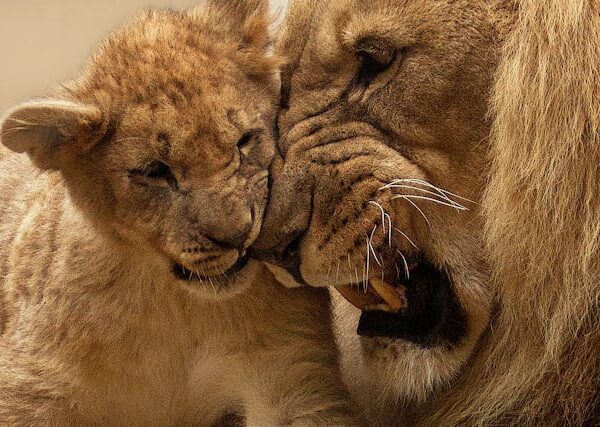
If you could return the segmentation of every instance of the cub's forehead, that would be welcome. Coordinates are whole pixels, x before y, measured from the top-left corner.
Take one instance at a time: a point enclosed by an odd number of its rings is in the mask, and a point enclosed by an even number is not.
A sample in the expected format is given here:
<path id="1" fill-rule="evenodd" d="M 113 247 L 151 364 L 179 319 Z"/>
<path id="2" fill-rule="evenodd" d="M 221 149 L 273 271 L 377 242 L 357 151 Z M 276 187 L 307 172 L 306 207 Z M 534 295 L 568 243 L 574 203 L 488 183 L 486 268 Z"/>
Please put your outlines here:
<path id="1" fill-rule="evenodd" d="M 192 16 L 182 12 L 160 10 L 148 12 L 139 17 L 121 30 L 111 35 L 92 59 L 84 75 L 78 82 L 78 92 L 88 92 L 93 98 L 93 92 L 104 92 L 111 100 L 111 104 L 127 104 L 160 102 L 165 97 L 176 103 L 184 99 L 188 101 L 217 92 L 234 92 L 230 89 L 244 84 L 244 74 L 236 62 L 236 54 L 235 47 L 223 40 L 219 40 L 215 32 L 210 28 L 195 21 Z"/>

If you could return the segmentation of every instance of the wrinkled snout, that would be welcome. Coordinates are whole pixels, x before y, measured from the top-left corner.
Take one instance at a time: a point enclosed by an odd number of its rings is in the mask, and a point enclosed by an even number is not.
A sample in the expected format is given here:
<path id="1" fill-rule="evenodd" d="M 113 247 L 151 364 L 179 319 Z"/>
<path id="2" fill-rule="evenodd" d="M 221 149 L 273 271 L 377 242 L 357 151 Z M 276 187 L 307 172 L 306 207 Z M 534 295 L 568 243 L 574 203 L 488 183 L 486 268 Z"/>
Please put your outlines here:
<path id="1" fill-rule="evenodd" d="M 223 249 L 237 249 L 241 254 L 249 245 L 249 237 L 253 226 L 251 214 L 245 218 L 241 219 L 239 223 L 223 224 L 218 230 L 215 228 L 212 233 L 210 232 L 205 233 L 206 238 L 219 247 Z"/>
<path id="2" fill-rule="evenodd" d="M 254 232 L 255 209 L 246 201 L 232 197 L 229 199 L 208 198 L 205 202 L 204 215 L 198 217 L 196 221 L 197 232 L 205 237 L 215 245 L 223 249 L 237 249 L 240 253 L 248 247 L 256 237 L 252 238 L 253 230 Z"/>

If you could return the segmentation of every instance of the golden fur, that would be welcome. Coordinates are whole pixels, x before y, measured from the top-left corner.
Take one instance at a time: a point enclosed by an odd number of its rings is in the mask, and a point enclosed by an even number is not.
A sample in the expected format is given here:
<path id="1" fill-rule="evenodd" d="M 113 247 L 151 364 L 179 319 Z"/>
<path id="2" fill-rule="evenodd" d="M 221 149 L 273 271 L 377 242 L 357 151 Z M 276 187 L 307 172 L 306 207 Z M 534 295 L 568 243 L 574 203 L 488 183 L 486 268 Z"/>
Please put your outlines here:
<path id="1" fill-rule="evenodd" d="M 293 1 L 281 34 L 279 51 L 288 61 L 282 72 L 282 109 L 278 121 L 281 158 L 275 161 L 273 193 L 257 249 L 288 269 L 270 267 L 289 283 L 300 280 L 316 286 L 362 283 L 366 276 L 389 275 L 389 266 L 399 259 L 396 250 L 408 255 L 414 251 L 408 236 L 432 264 L 447 272 L 462 313 L 457 324 L 466 326 L 456 340 L 422 341 L 356 337 L 357 310 L 338 300 L 339 337 L 344 359 L 344 371 L 353 394 L 373 424 L 479 425 L 596 423 L 600 421 L 600 335 L 598 331 L 600 291 L 600 198 L 598 194 L 600 150 L 600 7 L 593 1 L 414 1 L 395 0 L 333 2 L 298 0 Z M 406 196 L 427 195 L 439 201 L 392 199 L 397 187 L 382 188 L 396 178 L 414 180 Z M 372 75 L 363 75 L 365 60 L 387 62 Z M 387 232 L 389 221 L 396 227 L 390 244 Z M 370 256 L 370 268 L 363 267 Z"/>
<path id="2" fill-rule="evenodd" d="M 267 196 L 267 171 L 274 149 L 271 131 L 278 94 L 277 61 L 268 52 L 266 1 L 209 2 L 192 12 L 150 11 L 110 37 L 81 77 L 45 98 L 25 103 L 10 111 L 3 121 L 0 164 L 0 424 L 17 425 L 210 425 L 228 411 L 241 411 L 250 425 L 354 424 L 354 417 L 338 369 L 327 298 L 320 290 L 289 291 L 279 287 L 257 261 L 240 264 L 260 227 Z"/>

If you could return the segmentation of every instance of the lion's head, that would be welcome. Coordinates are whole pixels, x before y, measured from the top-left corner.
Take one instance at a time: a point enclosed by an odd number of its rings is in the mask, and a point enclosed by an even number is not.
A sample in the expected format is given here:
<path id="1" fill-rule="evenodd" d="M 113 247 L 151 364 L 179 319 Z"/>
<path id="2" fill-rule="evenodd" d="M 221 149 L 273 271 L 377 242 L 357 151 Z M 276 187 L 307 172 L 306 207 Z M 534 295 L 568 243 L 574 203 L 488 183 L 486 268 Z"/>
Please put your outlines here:
<path id="1" fill-rule="evenodd" d="M 334 2 L 299 0 L 292 3 L 278 47 L 288 61 L 283 72 L 281 110 L 278 121 L 280 158 L 274 164 L 272 197 L 258 250 L 270 255 L 273 271 L 283 282 L 335 287 L 362 311 L 358 327 L 369 377 L 384 390 L 380 400 L 402 402 L 418 412 L 427 405 L 447 420 L 480 422 L 504 419 L 540 419 L 549 416 L 540 396 L 531 396 L 539 381 L 579 332 L 582 319 L 567 318 L 568 295 L 579 295 L 582 311 L 597 319 L 597 311 L 585 311 L 598 277 L 598 197 L 589 192 L 598 175 L 598 147 L 580 143 L 598 142 L 598 109 L 589 97 L 598 94 L 598 79 L 590 77 L 598 66 L 598 20 L 591 4 L 549 5 L 503 0 L 487 2 L 422 0 L 418 1 Z M 578 409 L 571 402 L 557 403 L 566 418 L 585 414 L 597 393 L 589 389 Z M 564 67 L 565 61 L 586 78 L 577 85 Z M 579 278 L 588 298 L 572 289 L 574 278 Z M 574 37 L 582 47 L 568 52 L 569 37 Z M 540 357 L 539 365 L 525 362 L 519 351 L 531 358 Z M 584 221 L 584 225 L 572 225 L 575 209 Z M 579 209 L 570 203 L 581 197 Z M 569 226 L 580 232 L 566 235 Z"/>

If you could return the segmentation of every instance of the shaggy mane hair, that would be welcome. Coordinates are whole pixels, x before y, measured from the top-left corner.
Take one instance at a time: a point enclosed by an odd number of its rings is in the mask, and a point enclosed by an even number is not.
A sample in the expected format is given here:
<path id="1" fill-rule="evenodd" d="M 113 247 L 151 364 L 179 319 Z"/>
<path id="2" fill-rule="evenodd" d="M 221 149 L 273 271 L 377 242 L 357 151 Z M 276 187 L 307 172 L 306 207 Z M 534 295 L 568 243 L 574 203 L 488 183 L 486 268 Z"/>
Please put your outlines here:
<path id="1" fill-rule="evenodd" d="M 465 375 L 441 404 L 434 418 L 426 421 L 449 425 L 534 424 L 552 425 L 558 423 L 578 424 L 600 422 L 600 185 L 600 3 L 590 0 L 522 0 L 518 2 L 518 15 L 507 36 L 492 98 L 493 133 L 492 166 L 484 202 L 487 226 L 486 235 L 495 277 L 498 310 L 489 332 Z"/>

